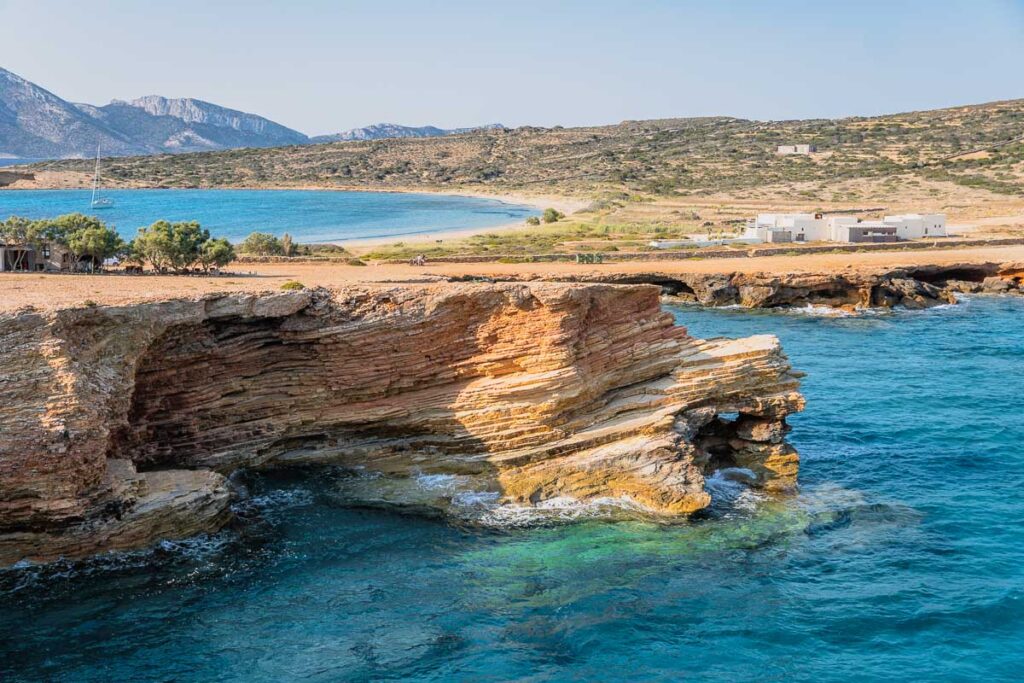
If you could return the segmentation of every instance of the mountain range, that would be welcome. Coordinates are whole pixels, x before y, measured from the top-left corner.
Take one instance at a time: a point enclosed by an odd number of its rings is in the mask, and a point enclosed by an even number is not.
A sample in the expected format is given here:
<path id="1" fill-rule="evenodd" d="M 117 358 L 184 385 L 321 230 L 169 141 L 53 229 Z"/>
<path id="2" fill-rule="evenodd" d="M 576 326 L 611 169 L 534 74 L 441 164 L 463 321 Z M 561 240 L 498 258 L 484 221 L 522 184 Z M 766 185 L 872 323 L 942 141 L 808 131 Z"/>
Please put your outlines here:
<path id="1" fill-rule="evenodd" d="M 431 126 L 410 127 L 393 124 L 378 124 L 330 135 L 311 137 L 265 118 L 192 98 L 172 99 L 154 95 L 127 101 L 115 100 L 106 105 L 98 106 L 70 102 L 0 67 L 0 158 L 75 158 L 95 155 L 98 146 L 104 156 L 120 156 L 196 152 L 251 147 L 260 148 L 386 138 L 435 137 L 473 131 L 477 128 L 443 129 Z M 499 123 L 481 128 L 501 128 Z"/>

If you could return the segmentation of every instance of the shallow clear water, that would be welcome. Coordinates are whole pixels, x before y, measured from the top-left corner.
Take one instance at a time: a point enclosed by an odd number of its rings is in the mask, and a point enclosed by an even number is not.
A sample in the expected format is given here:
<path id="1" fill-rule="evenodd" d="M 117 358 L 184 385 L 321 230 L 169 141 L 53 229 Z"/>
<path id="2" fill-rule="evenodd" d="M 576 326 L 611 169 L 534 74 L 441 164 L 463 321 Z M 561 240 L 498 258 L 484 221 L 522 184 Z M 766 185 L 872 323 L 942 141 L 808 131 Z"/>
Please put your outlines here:
<path id="1" fill-rule="evenodd" d="M 114 207 L 95 211 L 90 208 L 91 190 L 14 190 L 0 192 L 0 218 L 12 215 L 42 218 L 75 212 L 98 215 L 127 239 L 134 237 L 138 228 L 162 219 L 173 221 L 198 221 L 216 236 L 239 241 L 253 231 L 270 232 L 278 236 L 288 231 L 297 242 L 326 242 L 349 239 L 412 235 L 439 231 L 488 227 L 522 221 L 538 212 L 532 208 L 485 198 L 426 194 L 284 190 L 106 190 L 101 194 L 114 200 Z"/>
<path id="2" fill-rule="evenodd" d="M 126 680 L 594 680 L 831 681 L 1010 680 L 1019 678 L 1024 634 L 1024 299 L 978 297 L 961 306 L 860 318 L 678 309 L 678 319 L 700 337 L 776 332 L 796 367 L 806 372 L 807 411 L 793 420 L 792 440 L 803 454 L 800 495 L 773 501 L 715 479 L 715 508 L 701 519 L 678 525 L 597 521 L 502 531 L 457 526 L 435 519 L 343 507 L 334 474 L 282 474 L 249 480 L 254 498 L 241 506 L 242 523 L 213 537 L 88 563 L 0 572 L 0 680 Z"/>

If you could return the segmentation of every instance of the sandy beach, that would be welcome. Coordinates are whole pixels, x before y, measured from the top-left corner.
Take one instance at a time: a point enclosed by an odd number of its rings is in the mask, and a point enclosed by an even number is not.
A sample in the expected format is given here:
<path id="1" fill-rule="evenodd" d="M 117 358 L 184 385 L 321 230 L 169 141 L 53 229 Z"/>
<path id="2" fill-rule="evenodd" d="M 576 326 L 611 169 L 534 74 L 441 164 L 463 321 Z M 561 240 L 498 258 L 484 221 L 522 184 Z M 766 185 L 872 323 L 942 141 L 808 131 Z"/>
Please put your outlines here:
<path id="1" fill-rule="evenodd" d="M 568 263 L 536 263 L 518 264 L 484 263 L 431 264 L 421 267 L 399 264 L 352 266 L 336 263 L 313 263 L 309 262 L 233 265 L 229 274 L 207 277 L 200 276 L 24 274 L 0 274 L 0 312 L 10 312 L 32 306 L 40 311 L 94 304 L 118 305 L 180 297 L 195 297 L 217 292 L 258 292 L 277 291 L 286 281 L 295 280 L 306 286 L 335 288 L 360 283 L 431 282 L 457 276 L 475 276 L 502 279 L 555 279 L 582 274 L 603 274 L 753 272 L 778 273 L 864 271 L 907 265 L 1024 261 L 1024 245 L 962 249 L 759 257 L 755 258 L 628 262 L 591 265 Z"/>
<path id="2" fill-rule="evenodd" d="M 522 220 L 483 228 L 469 228 L 450 230 L 441 230 L 422 233 L 371 238 L 355 238 L 335 241 L 334 243 L 343 246 L 357 254 L 369 248 L 400 242 L 406 244 L 434 244 L 448 240 L 460 239 L 479 234 L 523 230 L 529 227 Z M 506 203 L 529 206 L 541 211 L 547 208 L 552 208 L 569 216 L 587 205 L 587 201 L 556 195 L 504 194 L 464 191 L 434 191 L 426 192 L 410 189 L 410 193 L 471 197 L 495 200 Z M 353 187 L 335 191 L 367 191 Z"/>

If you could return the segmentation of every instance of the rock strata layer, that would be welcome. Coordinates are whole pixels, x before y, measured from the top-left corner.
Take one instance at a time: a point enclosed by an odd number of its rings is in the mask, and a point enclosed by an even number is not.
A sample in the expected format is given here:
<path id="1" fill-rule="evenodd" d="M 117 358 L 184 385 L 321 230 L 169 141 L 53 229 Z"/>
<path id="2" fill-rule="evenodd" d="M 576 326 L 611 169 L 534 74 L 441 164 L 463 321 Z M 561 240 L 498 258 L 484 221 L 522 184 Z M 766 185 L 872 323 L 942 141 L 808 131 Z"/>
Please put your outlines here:
<path id="1" fill-rule="evenodd" d="M 774 336 L 729 340 L 694 340 L 660 308 L 657 287 L 536 283 L 360 287 L 263 295 L 229 295 L 132 306 L 22 313 L 0 318 L 0 564 L 89 554 L 217 529 L 230 517 L 226 475 L 239 468 L 302 463 L 335 463 L 398 476 L 438 473 L 472 474 L 509 504 L 532 505 L 554 498 L 624 498 L 660 514 L 687 514 L 709 505 L 703 477 L 714 468 L 747 467 L 759 486 L 780 490 L 794 485 L 799 458 L 784 439 L 787 415 L 803 407 L 796 377 Z"/>

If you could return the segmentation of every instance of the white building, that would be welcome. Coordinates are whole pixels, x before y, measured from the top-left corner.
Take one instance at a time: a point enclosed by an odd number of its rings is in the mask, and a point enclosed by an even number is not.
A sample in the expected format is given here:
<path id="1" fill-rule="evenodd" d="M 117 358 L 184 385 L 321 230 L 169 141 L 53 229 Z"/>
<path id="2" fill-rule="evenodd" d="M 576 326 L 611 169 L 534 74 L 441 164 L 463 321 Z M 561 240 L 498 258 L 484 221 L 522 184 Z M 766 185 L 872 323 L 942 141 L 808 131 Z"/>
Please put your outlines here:
<path id="1" fill-rule="evenodd" d="M 797 144 L 795 145 L 779 145 L 777 149 L 777 154 L 782 155 L 808 155 L 817 151 L 816 146 L 809 144 Z"/>
<path id="2" fill-rule="evenodd" d="M 946 217 L 942 214 L 912 214 L 886 217 L 881 221 L 863 221 L 855 216 L 843 215 L 826 217 L 822 214 L 766 214 L 757 214 L 755 221 L 749 222 L 742 238 L 770 243 L 829 241 L 836 242 L 886 242 L 946 236 Z"/>
<path id="3" fill-rule="evenodd" d="M 847 221 L 838 222 L 833 225 L 831 241 L 849 243 L 865 243 L 894 242 L 899 241 L 896 227 L 888 224 L 883 221 L 859 221 L 855 220 L 851 222 Z"/>
<path id="4" fill-rule="evenodd" d="M 947 236 L 946 225 L 946 216 L 942 214 L 906 214 L 900 215 L 885 216 L 883 222 L 897 227 L 897 234 L 900 240 L 907 240 Z"/>
<path id="5" fill-rule="evenodd" d="M 826 221 L 821 214 L 757 214 L 756 219 L 748 225 L 744 234 L 745 239 L 756 239 L 766 242 L 799 242 L 822 241 L 828 239 Z"/>

